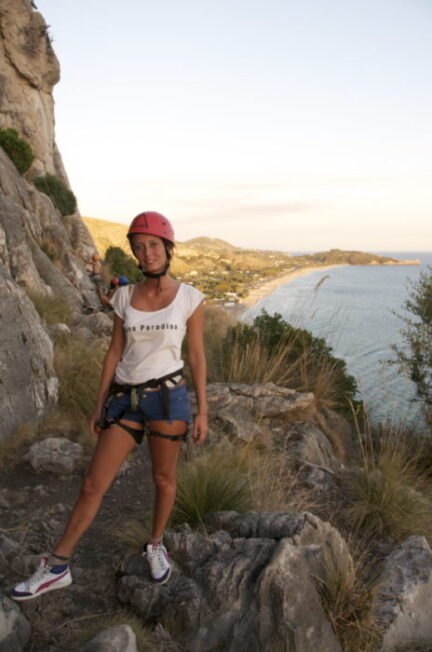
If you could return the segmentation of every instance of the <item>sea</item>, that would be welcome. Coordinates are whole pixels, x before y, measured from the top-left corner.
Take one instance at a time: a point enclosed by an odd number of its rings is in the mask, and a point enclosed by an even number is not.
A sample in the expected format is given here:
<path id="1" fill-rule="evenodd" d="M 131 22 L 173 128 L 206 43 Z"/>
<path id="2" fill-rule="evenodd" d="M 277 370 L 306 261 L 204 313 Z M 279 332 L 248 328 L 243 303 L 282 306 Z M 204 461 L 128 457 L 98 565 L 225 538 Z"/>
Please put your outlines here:
<path id="1" fill-rule="evenodd" d="M 372 252 L 402 260 L 420 259 L 421 264 L 410 266 L 343 266 L 312 272 L 288 282 L 260 300 L 242 315 L 242 319 L 249 323 L 264 309 L 270 314 L 279 313 L 288 322 L 296 327 L 308 329 L 313 335 L 324 338 L 332 348 L 334 355 L 345 360 L 348 372 L 355 378 L 359 391 L 358 395 L 365 403 L 372 422 L 388 421 L 394 423 L 401 422 L 422 426 L 422 421 L 419 406 L 415 400 L 415 385 L 408 377 L 388 361 L 395 358 L 392 345 L 404 349 L 405 345 L 401 332 L 404 327 L 403 316 L 407 316 L 404 304 L 414 283 L 419 279 L 420 272 L 432 264 L 432 252 Z"/>

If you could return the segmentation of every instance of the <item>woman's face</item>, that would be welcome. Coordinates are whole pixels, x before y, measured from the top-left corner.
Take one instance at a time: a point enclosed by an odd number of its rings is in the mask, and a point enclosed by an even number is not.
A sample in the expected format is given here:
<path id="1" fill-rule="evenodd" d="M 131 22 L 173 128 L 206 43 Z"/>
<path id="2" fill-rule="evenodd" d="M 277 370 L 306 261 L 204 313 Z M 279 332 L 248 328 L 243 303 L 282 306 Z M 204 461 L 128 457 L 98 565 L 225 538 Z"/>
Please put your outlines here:
<path id="1" fill-rule="evenodd" d="M 133 234 L 132 250 L 140 265 L 146 271 L 154 273 L 158 273 L 164 270 L 168 260 L 164 243 L 162 239 L 156 236 L 144 234 Z"/>

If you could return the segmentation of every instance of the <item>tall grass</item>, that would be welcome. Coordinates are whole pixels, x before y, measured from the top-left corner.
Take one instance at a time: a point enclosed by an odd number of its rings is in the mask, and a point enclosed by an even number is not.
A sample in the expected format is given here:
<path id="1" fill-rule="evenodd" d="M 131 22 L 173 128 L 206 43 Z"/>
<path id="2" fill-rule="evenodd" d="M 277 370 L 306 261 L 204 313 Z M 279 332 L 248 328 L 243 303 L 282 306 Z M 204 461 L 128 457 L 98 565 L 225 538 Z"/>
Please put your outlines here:
<path id="1" fill-rule="evenodd" d="M 27 294 L 34 305 L 41 318 L 49 325 L 60 323 L 71 324 L 72 314 L 71 308 L 67 300 L 61 297 L 53 296 L 49 296 L 28 290 Z"/>
<path id="2" fill-rule="evenodd" d="M 180 465 L 177 478 L 177 498 L 171 517 L 171 525 L 175 526 L 182 523 L 188 523 L 191 527 L 203 528 L 206 517 L 213 512 L 229 510 L 233 510 L 241 512 L 246 511 L 252 507 L 252 502 L 248 476 L 242 467 L 241 460 L 238 455 L 230 451 L 229 455 L 223 454 L 223 450 L 214 450 L 191 461 Z"/>
<path id="3" fill-rule="evenodd" d="M 407 441 L 406 433 L 401 429 L 393 427 L 388 429 L 382 428 L 375 432 L 368 427 L 364 435 L 359 437 L 361 456 L 361 467 L 359 472 L 349 474 L 348 485 L 350 504 L 346 515 L 356 528 L 368 532 L 373 536 L 389 536 L 398 542 L 412 535 L 425 535 L 431 542 L 432 532 L 432 484 L 429 476 L 430 471 L 425 469 L 421 458 L 422 454 L 421 448 L 417 448 Z"/>
<path id="4" fill-rule="evenodd" d="M 55 367 L 59 382 L 59 406 L 62 411 L 87 418 L 92 414 L 96 401 L 103 359 L 106 351 L 100 346 L 83 338 L 74 336 L 75 337 L 62 337 L 57 340 L 55 350 Z"/>
<path id="5" fill-rule="evenodd" d="M 354 555 L 354 563 L 348 555 L 336 558 L 335 551 L 331 548 L 325 548 L 323 555 L 323 576 L 315 578 L 317 582 L 322 605 L 344 652 L 373 652 L 379 648 L 380 635 L 371 615 L 371 606 L 376 579 L 365 581 L 361 578 L 365 573 L 365 557 L 362 553 Z"/>

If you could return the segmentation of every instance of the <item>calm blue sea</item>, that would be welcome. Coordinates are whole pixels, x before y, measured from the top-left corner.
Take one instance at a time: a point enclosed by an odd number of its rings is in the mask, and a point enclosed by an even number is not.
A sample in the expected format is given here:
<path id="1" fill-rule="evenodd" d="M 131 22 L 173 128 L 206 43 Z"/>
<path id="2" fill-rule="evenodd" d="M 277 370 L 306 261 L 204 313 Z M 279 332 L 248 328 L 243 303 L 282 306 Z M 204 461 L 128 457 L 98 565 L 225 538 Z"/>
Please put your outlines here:
<path id="1" fill-rule="evenodd" d="M 386 364 L 386 360 L 393 357 L 391 345 L 404 346 L 401 334 L 403 323 L 398 315 L 404 315 L 403 304 L 408 295 L 410 284 L 418 279 L 421 270 L 432 264 L 432 252 L 374 252 L 400 259 L 421 259 L 421 266 L 347 266 L 315 272 L 293 280 L 262 299 L 245 313 L 242 318 L 249 322 L 264 308 L 270 315 L 278 311 L 290 324 L 310 330 L 314 335 L 325 338 L 332 347 L 335 355 L 346 360 L 348 371 L 356 378 L 360 396 L 366 403 L 374 421 L 384 419 L 397 420 L 401 418 L 411 422 L 418 420 L 418 408 L 411 400 L 415 395 L 413 383 L 393 366 Z"/>

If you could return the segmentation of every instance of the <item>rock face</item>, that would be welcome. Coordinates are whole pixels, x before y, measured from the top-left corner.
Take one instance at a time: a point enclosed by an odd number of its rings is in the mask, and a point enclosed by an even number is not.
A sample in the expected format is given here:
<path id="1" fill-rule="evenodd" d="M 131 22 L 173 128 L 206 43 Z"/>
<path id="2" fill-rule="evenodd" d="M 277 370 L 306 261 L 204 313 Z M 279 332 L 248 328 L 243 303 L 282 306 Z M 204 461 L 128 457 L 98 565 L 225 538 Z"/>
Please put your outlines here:
<path id="1" fill-rule="evenodd" d="M 52 95 L 53 86 L 60 80 L 60 67 L 51 45 L 47 26 L 41 14 L 33 10 L 30 0 L 2 0 L 0 10 L 0 31 L 1 39 L 0 52 L 0 128 L 15 128 L 32 146 L 35 156 L 34 169 L 37 174 L 53 174 L 66 178 L 60 156 L 55 145 L 54 126 L 54 101 Z"/>
<path id="2" fill-rule="evenodd" d="M 52 406 L 57 394 L 57 382 L 54 375 L 52 345 L 41 321 L 23 291 L 66 300 L 77 313 L 84 308 L 97 311 L 100 305 L 85 266 L 95 251 L 94 243 L 78 214 L 62 217 L 48 196 L 38 191 L 31 181 L 35 176 L 48 173 L 56 175 L 69 184 L 55 143 L 53 86 L 59 79 L 59 65 L 52 48 L 43 17 L 34 9 L 30 0 L 2 0 L 0 6 L 0 128 L 14 128 L 31 146 L 36 158 L 24 178 L 0 146 L 0 285 L 2 337 L 0 343 L 1 376 L 0 409 L 1 416 L 0 439 L 8 435 L 19 422 L 36 418 Z"/>
<path id="3" fill-rule="evenodd" d="M 0 438 L 13 430 L 18 424 L 39 416 L 57 400 L 58 384 L 53 365 L 53 345 L 32 303 L 22 289 L 11 280 L 0 267 L 0 329 L 2 333 L 0 347 L 0 368 L 1 372 L 0 411 L 1 417 Z"/>
<path id="4" fill-rule="evenodd" d="M 29 640 L 31 632 L 31 628 L 29 623 L 26 618 L 22 615 L 18 606 L 5 596 L 0 593 L 0 652 L 23 652 L 26 644 Z"/>
<path id="5" fill-rule="evenodd" d="M 419 643 L 430 643 L 432 639 L 432 622 L 431 615 L 432 593 L 432 552 L 425 538 L 418 536 L 412 536 L 394 550 L 385 561 L 378 593 L 375 598 L 373 608 L 374 616 L 383 633 L 383 651 L 389 652 L 413 641 Z"/>
<path id="6" fill-rule="evenodd" d="M 309 513 L 252 513 L 240 515 L 234 512 L 224 512 L 213 515 L 210 525 L 214 533 L 208 536 L 193 532 L 186 525 L 179 531 L 166 533 L 165 540 L 177 565 L 169 584 L 156 586 L 150 582 L 146 562 L 142 556 L 134 556 L 126 563 L 119 587 L 119 600 L 131 605 L 147 622 L 156 622 L 161 616 L 174 621 L 183 630 L 178 642 L 192 652 L 221 649 L 231 652 L 258 650 L 269 652 L 279 649 L 301 650 L 305 652 L 337 652 L 341 649 L 321 606 L 313 576 L 323 577 L 323 550 L 329 547 L 338 559 L 346 558 L 346 563 L 352 563 L 346 544 L 336 529 Z"/>

